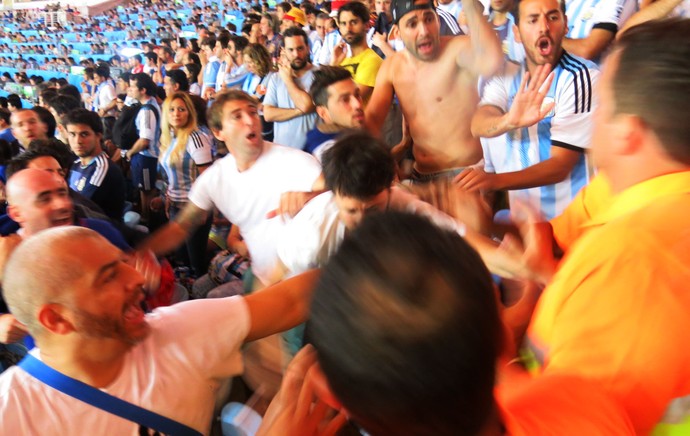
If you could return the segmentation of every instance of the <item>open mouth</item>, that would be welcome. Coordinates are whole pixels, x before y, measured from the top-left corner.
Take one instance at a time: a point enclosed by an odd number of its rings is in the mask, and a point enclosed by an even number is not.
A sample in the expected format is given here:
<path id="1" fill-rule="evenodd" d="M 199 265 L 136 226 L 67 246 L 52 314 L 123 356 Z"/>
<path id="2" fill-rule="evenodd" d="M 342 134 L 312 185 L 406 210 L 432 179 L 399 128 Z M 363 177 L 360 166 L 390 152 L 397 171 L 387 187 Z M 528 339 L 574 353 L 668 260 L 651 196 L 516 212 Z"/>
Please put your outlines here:
<path id="1" fill-rule="evenodd" d="M 426 41 L 422 42 L 417 45 L 418 51 L 423 52 L 428 52 L 432 51 L 433 47 L 433 45 L 431 41 Z"/>
<path id="2" fill-rule="evenodd" d="M 124 319 L 129 322 L 138 323 L 143 322 L 145 314 L 140 305 L 139 298 L 137 300 L 129 303 L 125 308 L 123 314 Z"/>
<path id="3" fill-rule="evenodd" d="M 543 56 L 547 56 L 551 54 L 553 46 L 551 40 L 547 37 L 541 37 L 537 42 L 537 46 L 539 53 Z"/>
<path id="4" fill-rule="evenodd" d="M 258 135 L 254 132 L 250 133 L 245 137 L 249 140 L 252 141 L 257 138 Z"/>
<path id="5" fill-rule="evenodd" d="M 52 221 L 54 227 L 72 225 L 72 220 L 71 216 L 66 216 L 68 217 L 57 218 Z"/>

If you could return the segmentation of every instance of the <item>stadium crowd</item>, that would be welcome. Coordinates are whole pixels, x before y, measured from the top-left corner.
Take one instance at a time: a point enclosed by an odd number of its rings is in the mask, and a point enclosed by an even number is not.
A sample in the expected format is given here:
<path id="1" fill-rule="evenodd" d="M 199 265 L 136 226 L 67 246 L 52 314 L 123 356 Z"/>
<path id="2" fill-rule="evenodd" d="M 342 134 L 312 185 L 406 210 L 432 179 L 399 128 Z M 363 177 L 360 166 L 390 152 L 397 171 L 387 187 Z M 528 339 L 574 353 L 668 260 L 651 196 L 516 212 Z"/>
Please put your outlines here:
<path id="1" fill-rule="evenodd" d="M 137 0 L 88 17 L 65 5 L 72 20 L 47 25 L 39 11 L 7 11 L 0 14 L 0 285 L 0 426 L 5 434 L 118 434 L 405 435 L 690 434 L 690 349 L 686 346 L 690 305 L 690 235 L 686 212 L 690 204 L 690 0 L 347 0 L 284 2 Z"/>

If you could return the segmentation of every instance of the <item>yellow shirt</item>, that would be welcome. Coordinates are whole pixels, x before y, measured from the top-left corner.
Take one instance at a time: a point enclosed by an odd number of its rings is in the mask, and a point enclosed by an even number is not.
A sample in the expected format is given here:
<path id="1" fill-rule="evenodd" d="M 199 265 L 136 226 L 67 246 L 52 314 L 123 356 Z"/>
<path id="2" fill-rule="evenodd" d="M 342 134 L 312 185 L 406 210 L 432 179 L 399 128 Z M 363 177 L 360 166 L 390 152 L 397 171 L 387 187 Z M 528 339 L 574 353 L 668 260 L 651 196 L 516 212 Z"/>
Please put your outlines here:
<path id="1" fill-rule="evenodd" d="M 588 219 L 581 222 L 579 237 L 568 250 L 558 271 L 540 299 L 528 330 L 528 338 L 532 351 L 543 364 L 544 371 L 573 374 L 599 381 L 604 389 L 625 408 L 639 434 L 648 434 L 661 419 L 673 401 L 690 395 L 690 213 L 690 171 L 664 175 L 640 183 L 615 196 L 604 193 L 600 197 L 588 187 L 594 198 L 610 198 L 609 207 L 601 207 Z M 608 189 L 608 183 L 599 183 L 594 189 Z"/>
<path id="2" fill-rule="evenodd" d="M 340 65 L 341 66 L 347 69 L 352 73 L 355 83 L 365 86 L 374 87 L 378 71 L 383 61 L 371 48 L 368 48 L 356 56 L 350 57 L 343 60 Z"/>

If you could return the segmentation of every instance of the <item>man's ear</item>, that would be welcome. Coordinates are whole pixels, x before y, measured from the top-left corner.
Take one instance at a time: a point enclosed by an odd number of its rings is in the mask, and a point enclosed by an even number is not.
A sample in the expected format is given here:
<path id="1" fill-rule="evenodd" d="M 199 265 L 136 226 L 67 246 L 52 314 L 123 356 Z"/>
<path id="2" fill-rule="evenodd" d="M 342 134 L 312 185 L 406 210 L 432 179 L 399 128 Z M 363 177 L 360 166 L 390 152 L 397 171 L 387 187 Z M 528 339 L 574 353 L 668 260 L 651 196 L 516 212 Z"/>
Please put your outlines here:
<path id="1" fill-rule="evenodd" d="M 616 154 L 623 155 L 635 154 L 645 142 L 645 136 L 651 132 L 642 118 L 636 115 L 624 114 L 620 114 L 615 116 L 614 122 L 612 128 L 614 133 L 614 137 L 609 146 L 615 148 Z"/>
<path id="2" fill-rule="evenodd" d="M 522 44 L 521 38 L 520 37 L 519 30 L 517 25 L 513 24 L 513 34 L 515 42 L 519 44 Z"/>
<path id="3" fill-rule="evenodd" d="M 388 40 L 390 41 L 391 40 L 400 39 L 400 35 L 399 26 L 396 24 L 394 24 L 391 28 L 390 32 L 388 36 Z"/>
<path id="4" fill-rule="evenodd" d="M 332 391 L 326 378 L 322 371 L 319 363 L 317 362 L 310 368 L 308 377 L 316 396 L 327 404 L 332 408 L 336 410 L 339 410 L 343 408 L 340 402 Z"/>
<path id="5" fill-rule="evenodd" d="M 331 118 L 329 113 L 327 107 L 323 106 L 316 106 L 315 110 L 316 110 L 317 115 L 327 124 L 331 123 Z"/>
<path id="6" fill-rule="evenodd" d="M 64 335 L 72 332 L 76 330 L 71 320 L 66 317 L 64 307 L 58 304 L 51 304 L 43 304 L 38 310 L 37 318 L 40 324 L 47 330 L 55 334 Z"/>
<path id="7" fill-rule="evenodd" d="M 23 220 L 20 211 L 18 207 L 14 205 L 9 205 L 7 209 L 7 213 L 8 215 L 11 219 L 19 224 L 21 224 Z"/>
<path id="8" fill-rule="evenodd" d="M 224 142 L 224 140 L 221 136 L 221 131 L 220 129 L 216 129 L 211 127 L 211 131 L 215 138 L 219 141 Z"/>

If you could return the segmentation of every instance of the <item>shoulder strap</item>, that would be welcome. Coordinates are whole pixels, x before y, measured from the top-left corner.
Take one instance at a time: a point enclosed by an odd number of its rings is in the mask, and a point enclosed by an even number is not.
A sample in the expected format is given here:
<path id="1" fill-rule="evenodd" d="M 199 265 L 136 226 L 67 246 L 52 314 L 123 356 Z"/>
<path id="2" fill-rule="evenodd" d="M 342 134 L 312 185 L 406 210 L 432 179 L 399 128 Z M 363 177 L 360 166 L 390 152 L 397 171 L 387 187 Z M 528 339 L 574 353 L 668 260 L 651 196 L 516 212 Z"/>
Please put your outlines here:
<path id="1" fill-rule="evenodd" d="M 147 104 L 142 105 L 142 108 L 147 108 L 152 111 L 157 123 L 159 120 L 159 114 L 157 109 L 156 108 L 156 107 L 149 103 L 145 103 Z"/>
<path id="2" fill-rule="evenodd" d="M 165 434 L 188 436 L 201 436 L 200 432 L 178 422 L 118 398 L 63 374 L 52 368 L 28 353 L 18 366 L 43 383 L 74 398 L 110 413 Z"/>

